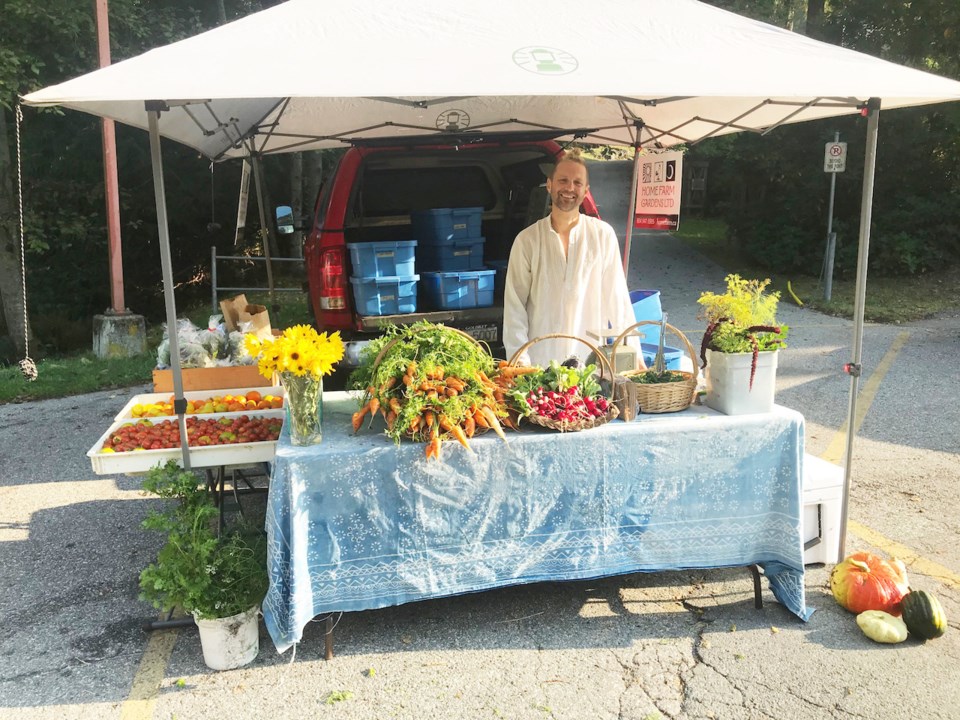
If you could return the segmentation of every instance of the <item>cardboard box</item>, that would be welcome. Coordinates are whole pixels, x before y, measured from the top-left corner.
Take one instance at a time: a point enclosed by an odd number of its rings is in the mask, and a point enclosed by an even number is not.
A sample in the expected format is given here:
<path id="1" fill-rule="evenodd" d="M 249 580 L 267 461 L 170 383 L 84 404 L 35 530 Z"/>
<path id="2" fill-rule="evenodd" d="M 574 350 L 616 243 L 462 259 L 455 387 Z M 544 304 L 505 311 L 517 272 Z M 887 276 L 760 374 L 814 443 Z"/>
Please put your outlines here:
<path id="1" fill-rule="evenodd" d="M 229 331 L 239 331 L 252 334 L 261 339 L 270 339 L 273 335 L 268 311 L 266 307 L 262 305 L 249 304 L 243 293 L 232 298 L 226 299 L 219 303 L 224 317 L 224 323 Z"/>
<path id="2" fill-rule="evenodd" d="M 235 388 L 251 388 L 264 386 L 267 380 L 259 373 L 257 365 L 240 365 L 206 368 L 190 368 L 182 370 L 183 391 L 224 389 Z M 154 392 L 173 392 L 173 378 L 171 369 L 153 369 L 153 376 Z"/>

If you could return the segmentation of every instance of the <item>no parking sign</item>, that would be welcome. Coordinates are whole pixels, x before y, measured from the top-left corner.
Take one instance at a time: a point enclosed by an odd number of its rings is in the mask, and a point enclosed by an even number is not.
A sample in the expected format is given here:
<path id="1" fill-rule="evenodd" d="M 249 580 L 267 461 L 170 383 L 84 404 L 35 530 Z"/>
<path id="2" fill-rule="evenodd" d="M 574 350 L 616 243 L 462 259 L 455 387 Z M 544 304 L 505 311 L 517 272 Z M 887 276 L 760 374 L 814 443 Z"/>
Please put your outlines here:
<path id="1" fill-rule="evenodd" d="M 825 145 L 824 168 L 824 172 L 844 172 L 845 168 L 847 149 L 847 142 L 829 142 Z"/>

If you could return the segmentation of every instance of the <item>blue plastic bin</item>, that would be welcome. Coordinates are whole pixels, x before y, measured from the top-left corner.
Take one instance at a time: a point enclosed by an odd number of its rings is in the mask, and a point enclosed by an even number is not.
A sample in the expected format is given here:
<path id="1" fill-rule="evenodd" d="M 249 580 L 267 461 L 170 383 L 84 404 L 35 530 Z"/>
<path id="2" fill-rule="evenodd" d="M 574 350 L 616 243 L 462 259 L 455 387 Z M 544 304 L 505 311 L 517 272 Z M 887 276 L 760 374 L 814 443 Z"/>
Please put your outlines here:
<path id="1" fill-rule="evenodd" d="M 411 212 L 411 222 L 415 234 L 422 244 L 439 244 L 454 240 L 475 238 L 481 235 L 481 230 L 483 207 L 466 207 L 464 208 L 438 208 Z"/>
<path id="2" fill-rule="evenodd" d="M 670 370 L 681 370 L 681 363 L 685 354 L 682 349 L 664 345 L 664 351 L 665 369 Z M 642 355 L 645 363 L 648 368 L 652 368 L 654 364 L 658 347 L 658 343 L 641 342 Z M 649 326 L 645 326 L 641 331 L 645 330 Z"/>
<path id="3" fill-rule="evenodd" d="M 496 270 L 481 270 L 462 272 L 423 272 L 423 287 L 425 298 L 429 303 L 431 308 L 440 310 L 488 307 L 493 306 Z"/>
<path id="4" fill-rule="evenodd" d="M 486 238 L 480 237 L 460 240 L 454 240 L 441 245 L 421 245 L 417 253 L 417 272 L 449 272 L 479 270 L 484 269 L 483 258 L 483 250 Z"/>
<path id="5" fill-rule="evenodd" d="M 629 293 L 636 321 L 662 321 L 662 311 L 659 290 L 634 290 Z M 655 349 L 659 342 L 660 332 L 659 327 L 648 325 L 637 330 L 644 335 L 642 340 L 646 343 L 652 343 Z"/>
<path id="6" fill-rule="evenodd" d="M 352 243 L 346 244 L 350 252 L 354 277 L 408 277 L 415 274 L 415 248 L 417 244 L 416 239 L 407 241 L 395 241 Z"/>
<path id="7" fill-rule="evenodd" d="M 494 286 L 495 299 L 500 300 L 504 297 L 506 275 L 508 266 L 508 260 L 488 260 L 485 265 L 496 272 Z"/>
<path id="8" fill-rule="evenodd" d="M 419 278 L 418 274 L 406 277 L 350 277 L 357 309 L 361 315 L 382 315 L 403 314 L 416 312 L 417 304 L 417 289 Z"/>

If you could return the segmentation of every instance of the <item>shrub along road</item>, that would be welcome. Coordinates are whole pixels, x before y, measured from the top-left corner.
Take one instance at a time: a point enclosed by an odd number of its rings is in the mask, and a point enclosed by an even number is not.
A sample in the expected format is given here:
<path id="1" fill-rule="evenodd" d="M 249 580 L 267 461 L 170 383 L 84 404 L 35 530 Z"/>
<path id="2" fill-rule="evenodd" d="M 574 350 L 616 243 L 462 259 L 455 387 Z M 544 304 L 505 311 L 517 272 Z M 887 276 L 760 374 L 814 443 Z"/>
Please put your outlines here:
<path id="1" fill-rule="evenodd" d="M 751 576 L 741 569 L 632 575 L 595 581 L 532 585 L 343 616 L 336 630 L 336 659 L 323 661 L 323 625 L 312 623 L 295 655 L 276 655 L 267 637 L 253 666 L 222 674 L 205 669 L 194 629 L 145 635 L 139 626 L 156 612 L 137 598 L 136 577 L 157 551 L 159 539 L 138 525 L 154 502 L 139 493 L 138 477 L 95 477 L 84 455 L 135 388 L 0 408 L 0 432 L 5 460 L 0 492 L 0 718 L 200 718 L 204 717 L 471 718 L 878 718 L 953 718 L 960 703 L 960 516 L 955 500 L 960 398 L 952 369 L 960 338 L 960 319 L 947 318 L 904 326 L 868 325 L 864 349 L 863 418 L 856 444 L 847 550 L 890 550 L 906 556 L 912 585 L 937 593 L 952 624 L 939 640 L 882 647 L 864 638 L 851 615 L 837 606 L 826 588 L 830 567 L 807 566 L 807 603 L 817 610 L 808 623 L 799 622 L 774 601 L 764 582 L 765 608 L 753 609 Z M 849 360 L 852 324 L 783 303 L 780 319 L 791 326 L 790 348 L 781 354 L 777 401 L 805 413 L 808 453 L 832 456 L 846 415 L 849 384 L 840 367 Z M 643 235 L 635 240 L 630 287 L 659 287 L 672 322 L 700 342 L 695 300 L 702 289 L 721 289 L 724 271 L 675 240 Z M 624 183 L 595 171 L 592 181 L 599 197 L 602 182 Z M 616 207 L 600 207 L 616 222 Z"/>

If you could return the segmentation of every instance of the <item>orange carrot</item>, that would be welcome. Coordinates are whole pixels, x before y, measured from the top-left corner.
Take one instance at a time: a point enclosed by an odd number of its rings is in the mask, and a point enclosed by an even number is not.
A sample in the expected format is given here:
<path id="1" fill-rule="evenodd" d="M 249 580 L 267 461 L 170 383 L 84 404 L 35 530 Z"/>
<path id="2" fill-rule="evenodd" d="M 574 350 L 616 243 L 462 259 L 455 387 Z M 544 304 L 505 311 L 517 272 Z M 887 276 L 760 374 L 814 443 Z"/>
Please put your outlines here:
<path id="1" fill-rule="evenodd" d="M 426 425 L 428 429 L 433 428 L 435 419 L 433 411 L 427 409 L 423 414 L 424 420 Z"/>
<path id="2" fill-rule="evenodd" d="M 464 432 L 468 438 L 472 438 L 475 432 L 476 424 L 472 416 L 468 414 L 465 419 L 463 423 Z"/>
<path id="3" fill-rule="evenodd" d="M 387 379 L 381 386 L 380 390 L 380 394 L 385 394 L 389 390 L 395 385 L 397 381 L 397 377 L 395 376 Z"/>
<path id="4" fill-rule="evenodd" d="M 396 398 L 392 397 L 389 401 L 389 407 L 396 415 L 400 414 L 402 409 L 399 402 Z"/>
<path id="5" fill-rule="evenodd" d="M 368 403 L 371 416 L 375 415 L 378 411 L 380 406 L 380 400 L 376 397 L 372 397 Z"/>
<path id="6" fill-rule="evenodd" d="M 458 425 L 453 424 L 446 416 L 441 415 L 439 422 L 442 428 L 453 435 L 463 446 L 472 452 L 472 448 L 470 448 L 462 428 Z"/>

